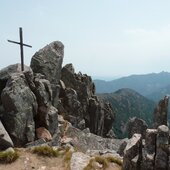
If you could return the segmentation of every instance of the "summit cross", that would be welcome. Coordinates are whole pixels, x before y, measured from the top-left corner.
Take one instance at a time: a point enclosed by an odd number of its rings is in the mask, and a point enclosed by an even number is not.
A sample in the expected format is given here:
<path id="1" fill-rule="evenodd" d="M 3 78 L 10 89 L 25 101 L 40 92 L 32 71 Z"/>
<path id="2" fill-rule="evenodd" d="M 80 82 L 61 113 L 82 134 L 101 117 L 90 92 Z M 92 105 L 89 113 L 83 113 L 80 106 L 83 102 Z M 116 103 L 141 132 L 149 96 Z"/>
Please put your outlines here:
<path id="1" fill-rule="evenodd" d="M 12 41 L 13 40 L 8 40 L 8 42 L 13 43 L 20 45 L 20 49 L 21 59 L 21 70 L 24 71 L 24 55 L 23 46 L 29 47 L 32 48 L 32 46 L 28 45 L 23 43 L 23 38 L 22 29 L 20 26 L 19 30 L 20 42 Z"/>

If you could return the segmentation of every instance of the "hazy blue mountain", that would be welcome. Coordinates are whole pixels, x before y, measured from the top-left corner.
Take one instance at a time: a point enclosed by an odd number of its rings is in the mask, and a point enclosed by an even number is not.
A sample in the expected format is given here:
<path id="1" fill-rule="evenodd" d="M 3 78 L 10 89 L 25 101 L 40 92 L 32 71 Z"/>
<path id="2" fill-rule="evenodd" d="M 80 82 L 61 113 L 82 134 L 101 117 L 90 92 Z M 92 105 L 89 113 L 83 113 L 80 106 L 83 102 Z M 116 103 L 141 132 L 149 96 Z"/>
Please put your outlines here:
<path id="1" fill-rule="evenodd" d="M 122 76 L 91 76 L 93 80 L 99 80 L 110 81 L 120 78 Z"/>
<path id="2" fill-rule="evenodd" d="M 163 89 L 169 85 L 170 85 L 170 73 L 168 72 L 161 72 L 159 73 L 154 73 L 142 75 L 132 75 L 127 77 L 123 77 L 115 80 L 109 81 L 98 80 L 94 80 L 94 81 L 96 88 L 96 92 L 99 93 L 107 93 L 114 92 L 119 89 L 124 88 L 128 88 L 132 89 L 145 96 L 148 96 L 158 92 L 162 89 Z"/>
<path id="3" fill-rule="evenodd" d="M 109 93 L 99 94 L 97 95 L 106 101 L 109 101 L 113 108 L 116 114 L 116 120 L 113 128 L 117 137 L 122 138 L 126 136 L 126 135 L 124 132 L 126 124 L 129 118 L 134 117 L 134 116 L 140 118 L 141 118 L 147 122 L 147 124 L 151 125 L 152 123 L 152 118 L 155 105 L 156 104 L 152 101 L 146 98 L 135 91 L 130 89 L 121 89 L 113 93 Z"/>
<path id="4" fill-rule="evenodd" d="M 152 100 L 158 103 L 160 100 L 161 99 L 163 99 L 165 95 L 170 95 L 170 85 L 167 86 L 162 88 L 161 88 L 158 90 L 146 96 L 147 98 Z M 168 120 L 170 123 L 170 102 L 169 100 L 168 110 L 169 114 L 168 115 Z"/>
<path id="5" fill-rule="evenodd" d="M 161 99 L 166 95 L 170 95 L 170 84 L 165 87 L 161 88 L 146 96 L 148 98 L 156 102 L 157 102 Z"/>

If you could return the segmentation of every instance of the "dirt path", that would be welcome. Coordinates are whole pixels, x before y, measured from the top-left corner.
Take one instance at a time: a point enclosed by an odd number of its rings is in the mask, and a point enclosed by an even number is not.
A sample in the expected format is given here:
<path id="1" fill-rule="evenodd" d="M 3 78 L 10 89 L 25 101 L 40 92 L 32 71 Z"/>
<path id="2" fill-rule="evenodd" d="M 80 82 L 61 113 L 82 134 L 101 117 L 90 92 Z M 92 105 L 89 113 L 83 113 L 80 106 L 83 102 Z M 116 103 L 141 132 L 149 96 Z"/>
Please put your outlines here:
<path id="1" fill-rule="evenodd" d="M 26 151 L 22 149 L 19 149 L 19 153 L 20 155 L 19 159 L 14 162 L 15 163 L 7 164 L 0 164 L 0 170 L 66 170 L 66 166 L 64 164 L 63 158 L 53 158 L 38 156 L 36 154 L 32 154 L 30 151 Z"/>

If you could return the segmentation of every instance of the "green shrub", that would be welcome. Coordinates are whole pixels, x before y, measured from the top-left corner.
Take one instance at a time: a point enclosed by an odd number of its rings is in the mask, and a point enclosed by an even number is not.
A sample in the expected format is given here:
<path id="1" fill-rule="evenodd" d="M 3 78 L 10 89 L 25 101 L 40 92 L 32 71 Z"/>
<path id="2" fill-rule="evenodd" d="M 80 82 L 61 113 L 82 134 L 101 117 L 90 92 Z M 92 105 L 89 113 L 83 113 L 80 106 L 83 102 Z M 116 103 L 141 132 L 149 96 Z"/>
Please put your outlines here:
<path id="1" fill-rule="evenodd" d="M 0 154 L 0 163 L 11 163 L 15 161 L 15 160 L 19 158 L 19 155 L 17 151 L 15 149 L 14 151 L 10 150 L 5 150 L 7 151 L 1 151 Z"/>

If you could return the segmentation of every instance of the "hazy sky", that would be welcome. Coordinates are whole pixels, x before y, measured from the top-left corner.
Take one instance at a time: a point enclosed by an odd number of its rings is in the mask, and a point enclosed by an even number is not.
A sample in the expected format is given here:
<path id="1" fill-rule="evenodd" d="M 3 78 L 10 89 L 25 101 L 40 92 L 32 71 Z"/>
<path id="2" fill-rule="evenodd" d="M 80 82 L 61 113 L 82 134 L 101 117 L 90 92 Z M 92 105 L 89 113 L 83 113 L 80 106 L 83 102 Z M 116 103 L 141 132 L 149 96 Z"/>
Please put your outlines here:
<path id="1" fill-rule="evenodd" d="M 1 58 L 0 69 L 10 64 L 20 62 L 19 46 L 14 44 L 8 43 L 6 39 L 19 40 L 18 31 L 19 27 L 23 27 L 24 37 L 24 42 L 33 46 L 33 48 L 24 48 L 25 56 L 25 63 L 29 66 L 32 55 L 41 48 L 53 41 L 57 40 L 62 41 L 65 46 L 65 54 L 63 66 L 64 64 L 72 62 L 77 72 L 79 71 L 94 76 L 103 76 L 110 77 L 120 75 L 140 74 L 153 72 L 170 71 L 170 0 L 1 0 L 0 5 L 0 60 Z"/>

